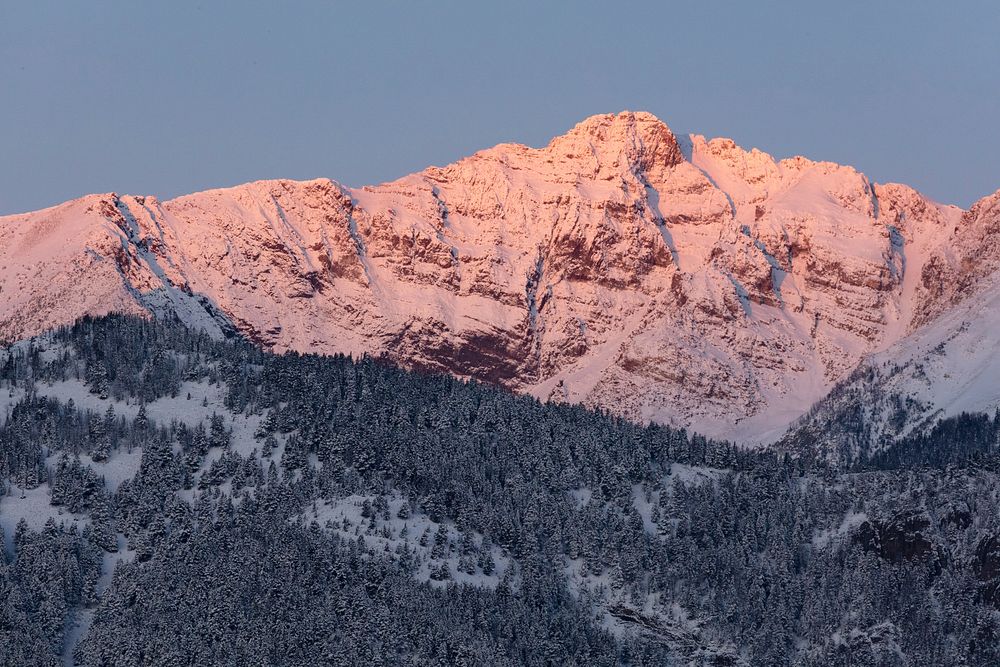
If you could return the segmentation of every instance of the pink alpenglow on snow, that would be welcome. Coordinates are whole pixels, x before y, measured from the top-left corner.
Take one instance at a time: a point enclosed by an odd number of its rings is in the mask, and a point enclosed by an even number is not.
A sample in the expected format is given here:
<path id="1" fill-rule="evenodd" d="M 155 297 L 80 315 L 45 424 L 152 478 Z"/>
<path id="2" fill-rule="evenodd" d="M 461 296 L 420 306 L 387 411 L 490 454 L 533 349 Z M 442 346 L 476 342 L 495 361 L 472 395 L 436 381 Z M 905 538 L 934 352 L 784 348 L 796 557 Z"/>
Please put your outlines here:
<path id="1" fill-rule="evenodd" d="M 981 298 L 1000 262 L 1000 193 L 966 210 L 937 204 L 905 185 L 876 184 L 851 167 L 797 157 L 781 160 L 723 139 L 676 135 L 650 113 L 625 112 L 591 117 L 540 149 L 509 143 L 381 185 L 351 190 L 330 180 L 258 182 L 161 201 L 142 196 L 92 195 L 42 211 L 0 219 L 0 337 L 18 339 L 87 314 L 175 312 L 184 322 L 218 333 L 229 327 L 274 350 L 385 355 L 401 365 L 492 382 L 541 398 L 597 405 L 629 418 L 691 427 L 708 435 L 748 442 L 772 441 L 870 354 L 909 349 L 907 341 L 951 335 L 942 317 L 960 305 Z"/>

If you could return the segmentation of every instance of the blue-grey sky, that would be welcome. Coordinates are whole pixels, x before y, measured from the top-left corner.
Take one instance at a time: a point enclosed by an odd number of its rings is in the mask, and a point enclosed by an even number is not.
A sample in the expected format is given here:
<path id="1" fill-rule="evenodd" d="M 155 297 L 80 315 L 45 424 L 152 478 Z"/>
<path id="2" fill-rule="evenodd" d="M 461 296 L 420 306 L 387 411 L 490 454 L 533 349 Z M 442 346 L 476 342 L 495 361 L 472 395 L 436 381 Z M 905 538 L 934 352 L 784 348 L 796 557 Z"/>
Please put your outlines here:
<path id="1" fill-rule="evenodd" d="M 330 177 L 352 186 L 389 180 L 432 164 L 443 164 L 504 140 L 541 146 L 588 115 L 627 109 L 652 111 L 676 131 L 729 137 L 781 157 L 798 154 L 852 164 L 877 181 L 904 181 L 940 201 L 965 205 L 1000 187 L 1000 5 L 993 1 L 680 2 L 570 1 L 265 2 L 256 0 L 187 2 L 0 0 L 0 214 L 39 208 L 90 192 L 116 191 L 165 197 L 263 178 Z"/>

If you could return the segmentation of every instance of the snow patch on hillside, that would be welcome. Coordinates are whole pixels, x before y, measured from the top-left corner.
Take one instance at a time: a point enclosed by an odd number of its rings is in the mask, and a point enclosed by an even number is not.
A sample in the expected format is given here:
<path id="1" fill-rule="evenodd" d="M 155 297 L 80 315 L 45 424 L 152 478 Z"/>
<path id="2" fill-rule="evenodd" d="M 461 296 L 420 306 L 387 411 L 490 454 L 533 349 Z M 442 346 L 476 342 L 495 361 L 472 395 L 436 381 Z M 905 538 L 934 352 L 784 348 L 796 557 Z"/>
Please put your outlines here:
<path id="1" fill-rule="evenodd" d="M 844 539 L 868 519 L 868 515 L 863 512 L 848 512 L 838 526 L 819 531 L 813 536 L 812 543 L 815 548 L 823 548 L 834 542 Z"/>
<path id="2" fill-rule="evenodd" d="M 127 449 L 119 448 L 112 452 L 106 461 L 94 461 L 90 455 L 82 453 L 79 457 L 81 462 L 88 466 L 104 479 L 106 488 L 112 493 L 116 492 L 121 483 L 134 477 L 139 469 L 142 457 L 142 450 L 138 448 Z"/>
<path id="3" fill-rule="evenodd" d="M 9 386 L 4 386 L 0 382 L 0 426 L 4 425 L 9 417 L 13 407 L 23 399 L 25 394 L 21 388 Z"/>
<path id="4" fill-rule="evenodd" d="M 75 525 L 81 531 L 89 523 L 89 519 L 83 515 L 71 513 L 60 507 L 55 507 L 50 504 L 50 487 L 46 482 L 33 489 L 24 489 L 11 482 L 7 495 L 0 495 L 0 525 L 4 533 L 4 547 L 8 554 L 13 554 L 14 533 L 19 522 L 23 519 L 31 530 L 40 531 L 51 518 L 57 525 L 61 523 L 69 527 Z"/>
<path id="5" fill-rule="evenodd" d="M 387 497 L 388 518 L 375 515 L 363 517 L 364 507 L 374 508 L 376 496 L 353 495 L 340 499 L 322 501 L 307 509 L 301 517 L 306 521 L 314 521 L 347 541 L 356 541 L 360 538 L 371 552 L 397 560 L 404 549 L 412 553 L 412 561 L 416 566 L 414 577 L 420 581 L 428 581 L 435 585 L 446 585 L 448 581 L 493 589 L 498 585 L 511 565 L 511 559 L 501 548 L 492 545 L 487 548 L 494 565 L 491 574 L 486 574 L 480 564 L 476 564 L 473 573 L 462 567 L 463 556 L 475 563 L 484 546 L 482 534 L 471 532 L 471 551 L 462 554 L 462 533 L 451 523 L 435 523 L 425 514 L 413 510 L 407 518 L 399 518 L 400 509 L 409 502 L 397 494 Z M 447 542 L 438 558 L 433 555 L 436 537 L 442 525 L 447 535 Z M 444 563 L 450 573 L 450 580 L 441 580 L 431 576 Z"/>

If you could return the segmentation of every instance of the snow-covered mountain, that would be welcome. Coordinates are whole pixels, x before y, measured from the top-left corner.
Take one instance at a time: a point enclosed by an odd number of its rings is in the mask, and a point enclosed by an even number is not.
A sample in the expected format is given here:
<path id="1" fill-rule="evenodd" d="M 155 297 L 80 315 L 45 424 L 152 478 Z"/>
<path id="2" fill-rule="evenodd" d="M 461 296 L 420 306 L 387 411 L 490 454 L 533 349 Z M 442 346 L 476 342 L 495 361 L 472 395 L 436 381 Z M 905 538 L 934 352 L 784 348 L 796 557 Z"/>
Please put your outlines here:
<path id="1" fill-rule="evenodd" d="M 902 436 L 927 429 L 939 419 L 964 413 L 995 412 L 1000 406 L 1000 274 L 997 270 L 1000 253 L 1000 192 L 977 202 L 922 262 L 919 299 L 914 303 L 913 332 L 867 358 L 791 428 L 781 443 L 794 448 L 806 445 L 829 455 L 839 452 L 852 457 L 870 447 L 877 449 Z"/>
<path id="2" fill-rule="evenodd" d="M 905 185 L 874 183 L 851 167 L 797 157 L 780 161 L 727 140 L 677 135 L 651 114 L 625 112 L 589 118 L 540 149 L 504 143 L 442 168 L 433 167 L 388 184 L 352 189 L 328 180 L 259 182 L 160 201 L 152 197 L 92 195 L 35 213 L 0 218 L 0 338 L 19 339 L 91 312 L 175 312 L 183 321 L 219 332 L 231 328 L 272 349 L 384 355 L 405 366 L 479 378 L 546 399 L 578 401 L 632 418 L 689 426 L 709 435 L 750 441 L 773 440 L 871 354 L 889 365 L 950 336 L 953 320 L 970 321 L 964 341 L 975 346 L 974 334 L 999 297 L 993 274 L 1000 262 L 1000 192 L 968 210 L 936 204 Z M 951 373 L 947 363 L 928 395 Z"/>

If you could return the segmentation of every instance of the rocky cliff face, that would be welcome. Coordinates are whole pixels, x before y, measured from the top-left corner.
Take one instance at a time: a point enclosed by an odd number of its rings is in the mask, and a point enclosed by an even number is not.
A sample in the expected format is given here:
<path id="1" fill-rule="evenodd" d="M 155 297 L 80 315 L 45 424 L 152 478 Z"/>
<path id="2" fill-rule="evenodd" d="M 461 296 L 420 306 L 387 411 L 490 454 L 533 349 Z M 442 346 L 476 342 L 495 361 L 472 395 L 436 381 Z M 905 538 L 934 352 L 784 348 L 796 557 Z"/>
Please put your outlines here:
<path id="1" fill-rule="evenodd" d="M 231 327 L 272 349 L 386 355 L 402 365 L 490 381 L 546 399 L 578 401 L 632 418 L 687 425 L 711 435 L 755 441 L 774 437 L 870 353 L 887 347 L 965 299 L 996 266 L 976 261 L 984 249 L 993 258 L 1000 218 L 994 197 L 965 212 L 933 203 L 904 185 L 876 185 L 850 167 L 798 158 L 779 160 L 724 139 L 678 136 L 649 113 L 626 113 L 591 117 L 540 149 L 507 144 L 379 186 L 349 189 L 329 180 L 260 182 L 160 201 L 150 197 L 92 196 L 32 214 L 0 218 L 0 336 L 19 338 L 85 314 L 115 310 L 173 312 L 186 321 L 218 331 Z"/>
<path id="2" fill-rule="evenodd" d="M 993 413 L 1000 405 L 1000 274 L 997 270 L 1000 251 L 997 234 L 1000 230 L 1000 192 L 979 201 L 926 250 L 918 274 L 909 279 L 903 295 L 911 316 L 911 332 L 863 359 L 857 368 L 839 383 L 786 433 L 779 445 L 795 450 L 803 447 L 831 455 L 837 453 L 850 459 L 866 451 L 878 451 L 903 436 L 931 428 L 939 418 L 978 412 Z"/>

